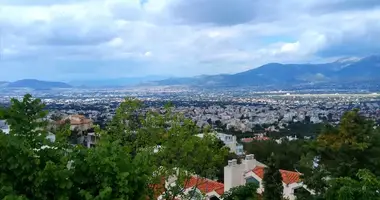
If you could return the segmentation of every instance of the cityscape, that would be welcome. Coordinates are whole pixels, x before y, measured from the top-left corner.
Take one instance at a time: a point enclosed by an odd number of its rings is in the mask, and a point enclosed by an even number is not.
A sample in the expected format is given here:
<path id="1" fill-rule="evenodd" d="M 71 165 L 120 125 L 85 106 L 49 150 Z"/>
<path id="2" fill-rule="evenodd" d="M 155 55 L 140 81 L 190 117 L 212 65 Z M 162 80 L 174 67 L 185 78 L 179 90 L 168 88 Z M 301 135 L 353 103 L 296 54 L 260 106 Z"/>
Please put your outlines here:
<path id="1" fill-rule="evenodd" d="M 0 0 L 0 200 L 380 200 L 380 39 L 380 0 L 105 0 Z"/>

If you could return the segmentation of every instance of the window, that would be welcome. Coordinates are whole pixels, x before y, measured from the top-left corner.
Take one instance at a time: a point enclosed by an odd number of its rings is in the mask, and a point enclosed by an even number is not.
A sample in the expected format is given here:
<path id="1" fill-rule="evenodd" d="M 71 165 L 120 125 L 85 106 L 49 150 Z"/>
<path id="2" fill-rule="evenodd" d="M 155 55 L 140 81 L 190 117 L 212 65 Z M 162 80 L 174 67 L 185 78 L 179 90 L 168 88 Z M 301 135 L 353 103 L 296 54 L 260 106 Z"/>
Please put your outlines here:
<path id="1" fill-rule="evenodd" d="M 259 185 L 259 181 L 257 180 L 253 177 L 250 177 L 246 179 L 246 183 L 255 183 Z"/>

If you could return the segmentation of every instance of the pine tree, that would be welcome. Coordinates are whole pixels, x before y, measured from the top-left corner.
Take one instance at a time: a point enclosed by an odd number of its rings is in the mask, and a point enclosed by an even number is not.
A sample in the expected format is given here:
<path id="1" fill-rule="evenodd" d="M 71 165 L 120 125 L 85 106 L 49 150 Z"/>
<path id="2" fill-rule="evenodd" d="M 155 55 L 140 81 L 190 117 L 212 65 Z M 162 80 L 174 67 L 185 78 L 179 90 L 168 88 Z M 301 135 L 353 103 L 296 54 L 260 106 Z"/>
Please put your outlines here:
<path id="1" fill-rule="evenodd" d="M 264 188 L 264 192 L 263 196 L 264 200 L 281 200 L 283 196 L 283 192 L 282 177 L 280 172 L 277 166 L 274 158 L 274 154 L 272 154 L 270 159 L 269 160 L 268 166 L 265 170 L 263 181 Z"/>

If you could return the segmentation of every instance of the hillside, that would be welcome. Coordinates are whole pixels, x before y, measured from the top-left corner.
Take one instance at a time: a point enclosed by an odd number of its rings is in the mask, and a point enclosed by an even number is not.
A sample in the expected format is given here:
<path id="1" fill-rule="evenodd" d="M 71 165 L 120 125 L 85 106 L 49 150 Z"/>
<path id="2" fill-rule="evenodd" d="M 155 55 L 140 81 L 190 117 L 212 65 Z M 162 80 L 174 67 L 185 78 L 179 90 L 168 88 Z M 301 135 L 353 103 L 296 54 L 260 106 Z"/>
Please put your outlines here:
<path id="1" fill-rule="evenodd" d="M 11 82 L 6 85 L 6 87 L 13 88 L 23 88 L 42 89 L 61 88 L 71 88 L 72 86 L 68 84 L 62 82 L 58 82 L 44 81 L 33 79 L 22 79 L 24 80 L 20 80 L 13 82 Z"/>
<path id="2" fill-rule="evenodd" d="M 272 85 L 290 84 L 315 83 L 321 83 L 353 81 L 375 81 L 380 80 L 380 54 L 358 59 L 341 59 L 331 63 L 317 64 L 290 64 L 270 63 L 250 70 L 235 74 L 227 75 L 216 75 L 188 78 L 175 78 L 158 81 L 155 84 L 162 85 L 168 85 L 217 86 L 249 86 Z"/>

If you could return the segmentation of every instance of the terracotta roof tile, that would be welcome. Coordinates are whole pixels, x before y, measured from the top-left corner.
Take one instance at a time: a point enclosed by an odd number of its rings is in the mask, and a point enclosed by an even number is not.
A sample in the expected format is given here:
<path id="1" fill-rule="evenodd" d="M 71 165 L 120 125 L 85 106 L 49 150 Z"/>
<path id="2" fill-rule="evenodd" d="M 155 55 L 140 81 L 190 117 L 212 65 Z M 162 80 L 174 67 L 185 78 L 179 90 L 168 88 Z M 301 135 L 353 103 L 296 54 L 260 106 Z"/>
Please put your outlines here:
<path id="1" fill-rule="evenodd" d="M 300 182 L 300 177 L 301 173 L 292 171 L 282 170 L 281 169 L 279 170 L 282 176 L 282 180 L 285 184 L 289 184 L 296 183 Z M 263 179 L 264 175 L 264 167 L 258 166 L 251 171 L 254 173 L 262 179 Z"/>
<path id="2" fill-rule="evenodd" d="M 92 120 L 91 119 L 87 119 L 85 116 L 81 115 L 72 115 L 65 119 L 58 121 L 57 123 L 62 125 L 62 124 L 66 123 L 66 120 L 69 120 L 71 125 L 76 125 L 91 124 L 92 122 Z"/>
<path id="3" fill-rule="evenodd" d="M 284 183 L 287 184 L 297 183 L 300 182 L 300 176 L 301 174 L 297 172 L 284 170 L 280 170 L 282 177 Z"/>
<path id="4" fill-rule="evenodd" d="M 185 185 L 186 190 L 187 189 L 193 187 L 197 185 L 197 189 L 204 193 L 208 193 L 214 191 L 220 195 L 224 194 L 224 184 L 219 182 L 203 178 L 192 177 Z"/>

